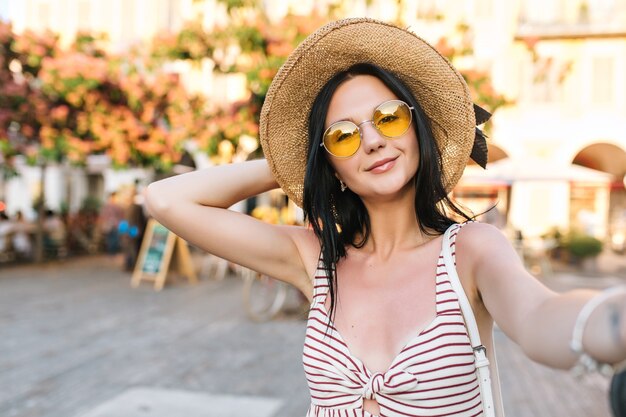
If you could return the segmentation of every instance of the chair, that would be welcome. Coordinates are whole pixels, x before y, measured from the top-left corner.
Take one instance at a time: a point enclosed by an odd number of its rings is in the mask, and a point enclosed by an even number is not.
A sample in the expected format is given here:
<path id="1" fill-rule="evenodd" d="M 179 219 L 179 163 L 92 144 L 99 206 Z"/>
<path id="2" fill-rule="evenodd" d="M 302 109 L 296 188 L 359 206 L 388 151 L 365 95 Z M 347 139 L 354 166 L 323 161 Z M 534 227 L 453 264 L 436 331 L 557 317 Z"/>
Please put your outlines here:
<path id="1" fill-rule="evenodd" d="M 10 232 L 0 238 L 4 240 L 4 244 L 1 246 L 4 249 L 0 251 L 0 262 L 4 263 L 7 262 L 11 262 L 15 260 L 16 256 L 15 251 L 13 247 L 13 239 L 14 233 Z"/>

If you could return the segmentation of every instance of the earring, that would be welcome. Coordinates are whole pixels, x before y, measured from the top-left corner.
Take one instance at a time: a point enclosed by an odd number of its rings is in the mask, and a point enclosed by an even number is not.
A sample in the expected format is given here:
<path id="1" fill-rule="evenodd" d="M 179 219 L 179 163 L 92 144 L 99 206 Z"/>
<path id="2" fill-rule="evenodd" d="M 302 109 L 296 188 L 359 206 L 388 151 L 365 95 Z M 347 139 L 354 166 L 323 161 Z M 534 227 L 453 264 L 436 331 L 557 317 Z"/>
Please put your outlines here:
<path id="1" fill-rule="evenodd" d="M 346 184 L 341 180 L 339 180 L 340 184 L 340 188 L 343 193 L 347 188 Z"/>

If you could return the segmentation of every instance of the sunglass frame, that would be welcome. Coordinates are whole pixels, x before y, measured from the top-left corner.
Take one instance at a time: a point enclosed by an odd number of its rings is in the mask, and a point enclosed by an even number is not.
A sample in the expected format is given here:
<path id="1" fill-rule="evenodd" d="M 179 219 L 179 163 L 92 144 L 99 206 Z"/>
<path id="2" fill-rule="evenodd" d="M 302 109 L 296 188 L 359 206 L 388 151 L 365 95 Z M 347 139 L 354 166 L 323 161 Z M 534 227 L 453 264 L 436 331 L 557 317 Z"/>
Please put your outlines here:
<path id="1" fill-rule="evenodd" d="M 393 136 L 389 136 L 384 134 L 374 122 L 374 119 L 365 120 L 357 124 L 348 120 L 344 120 L 338 121 L 330 125 L 324 132 L 320 146 L 324 148 L 328 153 L 337 158 L 348 158 L 356 154 L 362 143 L 362 138 L 361 125 L 368 122 L 372 123 L 376 130 L 384 137 L 388 139 L 394 139 L 403 135 L 410 127 L 412 123 L 414 107 L 411 106 L 402 100 L 396 99 L 392 99 L 379 104 L 374 110 L 373 115 L 383 106 L 392 102 L 398 102 L 405 106 L 409 111 L 409 122 L 405 130 L 400 134 Z M 325 143 L 325 138 L 327 134 L 332 128 L 341 123 L 349 123 L 355 126 L 359 136 L 359 144 L 352 154 L 343 156 L 335 154 L 329 150 Z"/>

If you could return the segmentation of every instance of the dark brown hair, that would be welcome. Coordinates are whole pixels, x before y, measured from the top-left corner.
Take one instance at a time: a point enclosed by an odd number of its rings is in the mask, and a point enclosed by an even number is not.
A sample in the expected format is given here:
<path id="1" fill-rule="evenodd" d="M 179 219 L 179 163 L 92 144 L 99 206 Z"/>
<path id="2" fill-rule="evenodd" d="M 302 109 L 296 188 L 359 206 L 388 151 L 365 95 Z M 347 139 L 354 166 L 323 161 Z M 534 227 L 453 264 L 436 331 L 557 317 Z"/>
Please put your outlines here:
<path id="1" fill-rule="evenodd" d="M 433 236 L 442 234 L 455 220 L 447 214 L 452 213 L 458 218 L 469 220 L 473 219 L 449 199 L 442 181 L 441 154 L 432 133 L 428 119 L 421 107 L 409 89 L 392 73 L 373 64 L 364 63 L 355 65 L 344 71 L 337 74 L 325 84 L 313 104 L 309 117 L 309 146 L 304 184 L 303 207 L 305 217 L 310 223 L 321 244 L 321 256 L 329 283 L 329 294 L 331 298 L 330 317 L 334 316 L 337 288 L 336 283 L 337 277 L 335 265 L 345 255 L 348 244 L 359 249 L 367 242 L 370 232 L 370 221 L 368 213 L 360 197 L 348 189 L 342 193 L 339 183 L 329 162 L 324 148 L 320 147 L 329 104 L 334 93 L 341 83 L 357 75 L 371 75 L 377 77 L 399 98 L 414 108 L 414 121 L 412 125 L 415 130 L 419 146 L 419 168 L 413 180 L 416 191 L 415 202 L 415 212 L 421 232 Z"/>

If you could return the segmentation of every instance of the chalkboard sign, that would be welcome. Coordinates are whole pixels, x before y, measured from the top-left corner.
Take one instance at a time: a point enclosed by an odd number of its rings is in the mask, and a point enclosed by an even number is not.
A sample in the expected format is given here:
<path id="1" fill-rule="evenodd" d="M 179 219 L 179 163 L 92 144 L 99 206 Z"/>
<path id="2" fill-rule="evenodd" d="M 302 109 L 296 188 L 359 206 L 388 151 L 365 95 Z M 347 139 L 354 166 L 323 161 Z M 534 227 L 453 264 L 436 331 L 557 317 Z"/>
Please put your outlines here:
<path id="1" fill-rule="evenodd" d="M 160 224 L 154 224 L 152 231 L 152 236 L 149 242 L 149 245 L 144 257 L 141 268 L 144 273 L 153 274 L 157 274 L 162 269 L 164 257 L 168 242 L 168 237 L 171 233 L 169 230 Z"/>
<path id="2" fill-rule="evenodd" d="M 189 281 L 193 283 L 197 282 L 196 274 L 192 264 L 188 246 L 184 240 L 153 219 L 149 219 L 135 267 L 131 282 L 132 287 L 137 287 L 143 280 L 154 281 L 156 290 L 160 290 L 164 287 L 167 275 L 171 267 L 172 255 L 176 247 L 176 259 L 178 266 L 179 272 L 183 275 L 188 277 Z"/>

